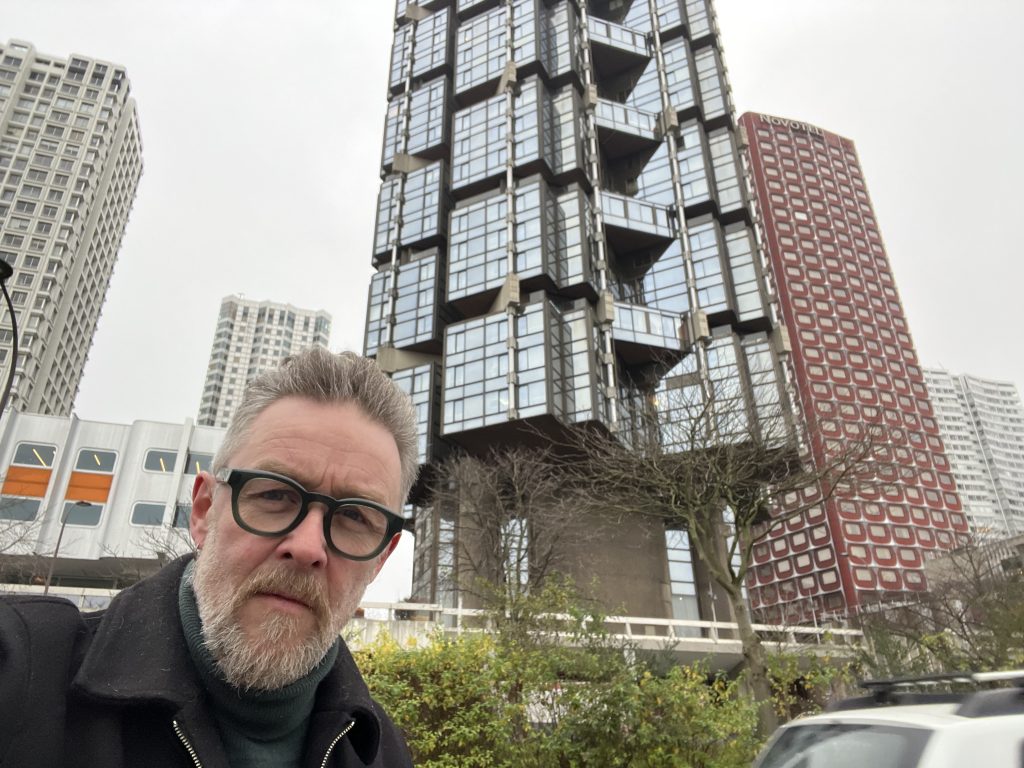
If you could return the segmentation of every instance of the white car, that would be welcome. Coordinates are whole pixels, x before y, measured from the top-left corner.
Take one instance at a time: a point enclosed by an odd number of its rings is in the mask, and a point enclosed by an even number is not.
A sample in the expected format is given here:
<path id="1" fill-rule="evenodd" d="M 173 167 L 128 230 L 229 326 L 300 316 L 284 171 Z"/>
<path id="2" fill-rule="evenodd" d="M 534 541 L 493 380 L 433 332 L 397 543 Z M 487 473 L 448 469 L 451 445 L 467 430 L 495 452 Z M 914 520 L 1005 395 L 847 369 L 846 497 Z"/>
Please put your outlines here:
<path id="1" fill-rule="evenodd" d="M 874 695 L 840 703 L 836 710 L 795 720 L 779 728 L 753 765 L 757 768 L 1024 768 L 1024 687 L 1007 688 L 956 695 L 935 695 L 897 692 L 897 688 L 909 685 L 907 681 L 882 681 L 865 685 L 874 691 Z M 1023 678 L 1024 672 L 963 676 L 944 676 L 944 680 L 983 682 L 989 680 Z"/>

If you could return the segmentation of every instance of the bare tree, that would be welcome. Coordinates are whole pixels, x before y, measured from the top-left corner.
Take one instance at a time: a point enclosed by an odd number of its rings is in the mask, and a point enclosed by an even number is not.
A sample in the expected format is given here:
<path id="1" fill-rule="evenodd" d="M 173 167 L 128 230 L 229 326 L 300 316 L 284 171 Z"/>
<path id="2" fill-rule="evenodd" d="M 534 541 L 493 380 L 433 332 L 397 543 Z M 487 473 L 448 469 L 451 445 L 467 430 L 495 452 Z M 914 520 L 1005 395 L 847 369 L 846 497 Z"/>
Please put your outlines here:
<path id="1" fill-rule="evenodd" d="M 553 575 L 574 571 L 572 560 L 590 538 L 600 536 L 603 528 L 567 481 L 570 477 L 563 463 L 549 449 L 516 446 L 490 450 L 482 456 L 456 455 L 439 466 L 431 494 L 434 514 L 442 514 L 454 521 L 454 574 L 460 591 L 475 596 L 484 607 L 498 609 L 495 613 L 515 620 L 530 590 L 541 589 Z"/>
<path id="2" fill-rule="evenodd" d="M 744 588 L 754 545 L 771 531 L 837 493 L 854 495 L 860 485 L 875 482 L 874 448 L 882 438 L 878 430 L 863 428 L 860 440 L 825 441 L 813 430 L 817 460 L 811 460 L 811 444 L 797 439 L 797 432 L 777 403 L 752 413 L 741 396 L 705 398 L 698 393 L 686 400 L 685 393 L 670 404 L 652 402 L 631 414 L 631 429 L 616 436 L 599 429 L 576 429 L 562 446 L 578 458 L 566 464 L 574 475 L 572 486 L 585 493 L 591 508 L 620 504 L 642 515 L 663 520 L 666 526 L 686 528 L 692 545 L 711 577 L 728 599 L 739 632 L 751 690 L 759 705 L 759 727 L 764 735 L 777 727 L 765 648 L 755 631 Z"/>
<path id="3" fill-rule="evenodd" d="M 2 497 L 0 501 L 0 574 L 2 580 L 19 582 L 31 580 L 32 575 L 39 572 L 41 557 L 35 553 L 41 525 L 38 515 L 31 516 L 24 514 L 23 500 L 16 497 Z"/>
<path id="4" fill-rule="evenodd" d="M 38 522 L 0 518 L 0 555 L 9 554 L 21 554 L 30 551 L 38 534 Z"/>
<path id="5" fill-rule="evenodd" d="M 878 606 L 875 611 L 862 615 L 861 621 L 870 645 L 864 663 L 876 676 L 895 675 L 915 672 L 956 671 L 987 671 L 1017 667 L 1024 663 L 1024 535 L 1013 538 L 966 546 L 931 560 L 927 565 L 930 591 L 915 594 L 909 601 L 896 605 Z"/>

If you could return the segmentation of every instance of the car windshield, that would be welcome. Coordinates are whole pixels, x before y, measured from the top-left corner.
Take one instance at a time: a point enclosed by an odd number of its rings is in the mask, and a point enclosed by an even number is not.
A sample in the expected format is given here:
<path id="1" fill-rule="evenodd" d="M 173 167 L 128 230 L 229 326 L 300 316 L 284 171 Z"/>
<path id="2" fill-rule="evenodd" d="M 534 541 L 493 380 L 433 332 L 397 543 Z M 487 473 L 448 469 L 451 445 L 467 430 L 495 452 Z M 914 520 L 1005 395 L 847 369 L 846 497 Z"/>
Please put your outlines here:
<path id="1" fill-rule="evenodd" d="M 855 723 L 829 724 L 792 725 L 783 731 L 757 764 L 758 768 L 880 768 L 915 768 L 931 732 L 926 729 Z"/>

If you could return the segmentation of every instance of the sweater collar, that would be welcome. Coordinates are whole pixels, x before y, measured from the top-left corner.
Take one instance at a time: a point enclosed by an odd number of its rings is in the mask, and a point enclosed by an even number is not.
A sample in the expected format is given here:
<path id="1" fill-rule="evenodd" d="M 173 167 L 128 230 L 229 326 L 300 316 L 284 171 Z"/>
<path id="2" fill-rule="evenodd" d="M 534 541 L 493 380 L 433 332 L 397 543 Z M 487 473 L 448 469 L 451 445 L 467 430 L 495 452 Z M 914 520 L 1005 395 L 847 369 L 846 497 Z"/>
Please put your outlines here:
<path id="1" fill-rule="evenodd" d="M 306 721 L 311 713 L 317 688 L 332 668 L 337 658 L 340 639 L 331 647 L 322 661 L 305 676 L 283 688 L 269 691 L 243 691 L 227 682 L 203 640 L 201 620 L 196 602 L 192 579 L 195 566 L 194 560 L 187 565 L 179 586 L 179 612 L 188 649 L 218 717 L 227 721 L 235 728 L 251 737 L 266 741 L 281 738 Z"/>
<path id="2" fill-rule="evenodd" d="M 179 616 L 178 588 L 186 566 L 193 558 L 190 554 L 173 562 L 156 574 L 119 593 L 98 617 L 95 633 L 72 684 L 74 692 L 89 698 L 121 705 L 146 703 L 167 708 L 171 713 L 195 708 L 204 696 L 203 683 L 189 653 Z M 378 751 L 380 735 L 380 721 L 369 693 L 346 645 L 341 641 L 334 665 L 317 690 L 312 717 L 309 747 L 316 748 L 321 739 L 326 745 L 334 736 L 333 729 L 349 717 L 357 721 L 349 735 L 353 746 L 364 763 L 371 764 Z M 318 723 L 332 727 L 317 730 Z"/>

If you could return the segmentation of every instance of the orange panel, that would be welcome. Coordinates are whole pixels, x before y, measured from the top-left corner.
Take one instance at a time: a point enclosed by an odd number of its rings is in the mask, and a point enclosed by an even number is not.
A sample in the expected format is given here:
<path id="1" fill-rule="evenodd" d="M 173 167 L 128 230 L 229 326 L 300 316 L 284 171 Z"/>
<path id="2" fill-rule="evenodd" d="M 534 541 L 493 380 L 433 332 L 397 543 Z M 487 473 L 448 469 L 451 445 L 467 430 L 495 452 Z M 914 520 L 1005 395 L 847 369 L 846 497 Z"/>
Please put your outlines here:
<path id="1" fill-rule="evenodd" d="M 108 498 L 113 479 L 113 475 L 87 473 L 83 472 L 72 472 L 65 497 L 69 501 L 87 501 L 99 503 L 105 503 Z"/>
<path id="2" fill-rule="evenodd" d="M 8 470 L 2 489 L 3 495 L 19 496 L 41 498 L 45 495 L 52 472 L 51 468 L 24 467 L 10 466 Z"/>

